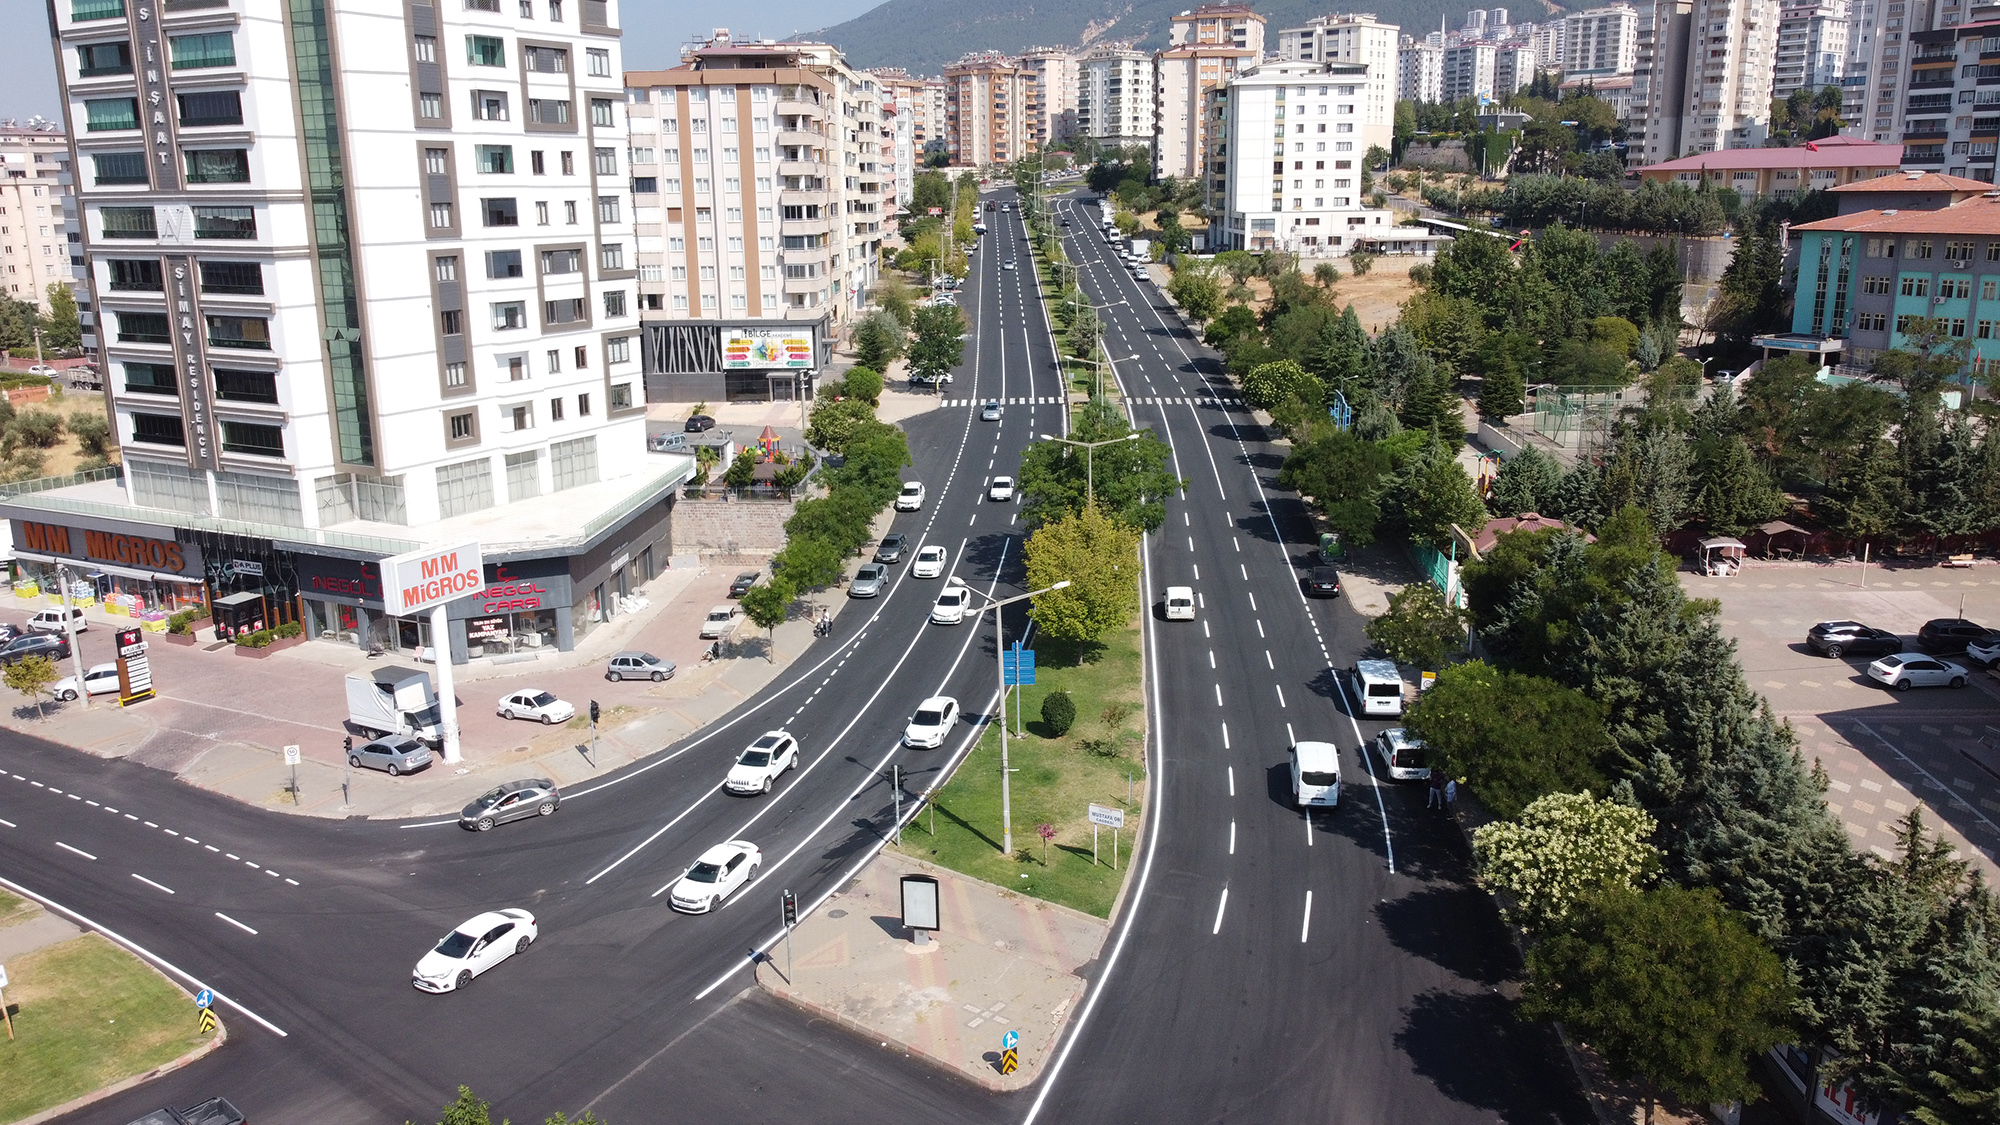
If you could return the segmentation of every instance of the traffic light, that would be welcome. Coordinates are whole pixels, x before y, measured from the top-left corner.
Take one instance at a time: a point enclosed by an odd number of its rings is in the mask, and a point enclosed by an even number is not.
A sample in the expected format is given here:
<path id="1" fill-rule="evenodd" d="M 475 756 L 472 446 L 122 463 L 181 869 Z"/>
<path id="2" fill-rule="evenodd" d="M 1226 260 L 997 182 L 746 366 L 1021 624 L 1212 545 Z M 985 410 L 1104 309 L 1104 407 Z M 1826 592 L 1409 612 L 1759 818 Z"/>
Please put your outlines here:
<path id="1" fill-rule="evenodd" d="M 788 928 L 796 926 L 798 921 L 798 911 L 796 895 L 791 891 L 787 890 L 782 893 L 783 924 Z"/>
<path id="2" fill-rule="evenodd" d="M 594 726 L 598 723 L 600 716 L 600 706 L 597 700 L 590 701 L 590 721 Z"/>
<path id="3" fill-rule="evenodd" d="M 344 736 L 343 741 L 344 749 L 344 753 L 351 755 L 353 748 L 353 740 L 351 736 Z"/>

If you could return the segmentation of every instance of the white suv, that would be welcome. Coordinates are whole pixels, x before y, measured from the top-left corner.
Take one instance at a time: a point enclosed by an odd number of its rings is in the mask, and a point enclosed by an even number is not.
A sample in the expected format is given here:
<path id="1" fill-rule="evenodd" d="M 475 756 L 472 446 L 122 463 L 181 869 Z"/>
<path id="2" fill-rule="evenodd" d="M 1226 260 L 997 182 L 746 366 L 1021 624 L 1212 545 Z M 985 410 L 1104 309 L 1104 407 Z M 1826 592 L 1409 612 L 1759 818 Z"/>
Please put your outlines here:
<path id="1" fill-rule="evenodd" d="M 926 497 L 926 490 L 922 482 L 912 481 L 905 482 L 894 503 L 895 511 L 916 511 L 921 509 Z"/>

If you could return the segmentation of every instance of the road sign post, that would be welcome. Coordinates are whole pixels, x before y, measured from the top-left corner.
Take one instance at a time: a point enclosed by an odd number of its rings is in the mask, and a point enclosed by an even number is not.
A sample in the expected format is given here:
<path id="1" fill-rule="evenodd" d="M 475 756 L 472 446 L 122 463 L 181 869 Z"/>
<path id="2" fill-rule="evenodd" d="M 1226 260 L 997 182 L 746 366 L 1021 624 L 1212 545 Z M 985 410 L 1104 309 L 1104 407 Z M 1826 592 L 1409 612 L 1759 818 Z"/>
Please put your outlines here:
<path id="1" fill-rule="evenodd" d="M 1103 827 L 1112 827 L 1114 831 L 1114 844 L 1112 862 L 1113 869 L 1117 870 L 1117 854 L 1118 832 L 1124 824 L 1124 814 L 1123 810 L 1092 804 L 1088 806 L 1088 817 L 1093 825 L 1093 863 L 1097 863 L 1097 850 L 1098 828 Z"/>
<path id="2" fill-rule="evenodd" d="M 0 1020 L 4 1020 L 9 1040 L 13 1041 L 15 1037 L 11 1022 L 11 1016 L 8 1012 L 4 996 L 4 989 L 7 983 L 7 979 L 3 965 L 0 965 Z"/>
<path id="3" fill-rule="evenodd" d="M 901 774 L 899 765 L 892 765 L 891 772 L 892 793 L 894 814 L 893 827 L 893 837 L 896 844 L 900 845 L 900 830 L 901 826 L 900 805 Z"/>
<path id="4" fill-rule="evenodd" d="M 477 540 L 437 547 L 429 547 L 385 558 L 379 563 L 384 611 L 388 616 L 412 616 L 429 609 L 433 653 L 442 655 L 434 661 L 438 671 L 438 695 L 440 722 L 440 748 L 445 762 L 455 764 L 461 761 L 452 667 L 452 651 L 446 608 L 450 602 L 485 588 L 483 550 Z"/>
<path id="5" fill-rule="evenodd" d="M 601 711 L 599 701 L 592 699 L 590 703 L 590 718 L 592 737 L 591 763 L 594 769 L 598 768 L 598 737 L 599 723 Z"/>
<path id="6" fill-rule="evenodd" d="M 195 1002 L 198 1012 L 198 1032 L 205 1034 L 213 1031 L 217 1023 L 212 1009 L 214 998 L 212 990 L 203 987 L 196 995 Z"/>
<path id="7" fill-rule="evenodd" d="M 797 900 L 793 891 L 786 889 L 781 894 L 781 912 L 787 956 L 786 979 L 788 986 L 791 982 L 792 960 L 792 949 L 791 934 L 797 923 L 798 915 Z"/>
<path id="8" fill-rule="evenodd" d="M 300 805 L 300 793 L 297 775 L 297 769 L 301 759 L 301 747 L 295 744 L 283 746 L 284 761 L 290 768 L 290 788 L 295 806 Z"/>

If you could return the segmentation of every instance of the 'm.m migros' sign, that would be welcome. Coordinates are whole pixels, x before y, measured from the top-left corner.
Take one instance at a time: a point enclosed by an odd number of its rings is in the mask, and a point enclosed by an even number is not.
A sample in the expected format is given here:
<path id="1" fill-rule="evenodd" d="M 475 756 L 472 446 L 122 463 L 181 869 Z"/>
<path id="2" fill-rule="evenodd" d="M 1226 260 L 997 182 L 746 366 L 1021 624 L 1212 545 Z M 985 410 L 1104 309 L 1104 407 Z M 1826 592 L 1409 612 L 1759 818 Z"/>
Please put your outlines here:
<path id="1" fill-rule="evenodd" d="M 401 616 L 426 610 L 485 588 L 482 547 L 476 540 L 440 548 L 427 548 L 383 559 L 380 565 L 384 607 L 388 615 Z"/>
<path id="2" fill-rule="evenodd" d="M 15 520 L 21 548 L 33 553 L 87 560 L 171 574 L 200 574 L 200 561 L 193 545 L 180 543 L 175 540 L 21 520 Z"/>

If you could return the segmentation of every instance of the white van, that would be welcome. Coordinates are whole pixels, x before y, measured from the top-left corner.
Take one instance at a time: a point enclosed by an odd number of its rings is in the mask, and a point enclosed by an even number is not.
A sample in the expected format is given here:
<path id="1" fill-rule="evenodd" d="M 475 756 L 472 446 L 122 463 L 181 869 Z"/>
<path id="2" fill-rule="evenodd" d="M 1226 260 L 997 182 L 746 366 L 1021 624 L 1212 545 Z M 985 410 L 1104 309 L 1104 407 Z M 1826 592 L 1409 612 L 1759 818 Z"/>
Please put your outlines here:
<path id="1" fill-rule="evenodd" d="M 1403 714 L 1405 685 L 1393 660 L 1359 660 L 1353 668 L 1362 716 L 1399 716 Z"/>
<path id="2" fill-rule="evenodd" d="M 29 619 L 27 626 L 29 632 L 55 634 L 65 632 L 65 611 L 60 607 L 51 607 L 40 610 Z M 68 621 L 72 622 L 76 632 L 87 632 L 87 622 L 82 609 L 72 607 L 67 612 Z"/>
<path id="3" fill-rule="evenodd" d="M 1185 586 L 1168 586 L 1165 592 L 1165 615 L 1168 620 L 1195 620 L 1195 600 L 1192 588 Z"/>
<path id="4" fill-rule="evenodd" d="M 1290 770 L 1295 802 L 1302 810 L 1317 807 L 1336 807 L 1339 799 L 1340 775 L 1337 746 L 1329 742 L 1304 741 L 1292 745 L 1290 753 Z"/>

